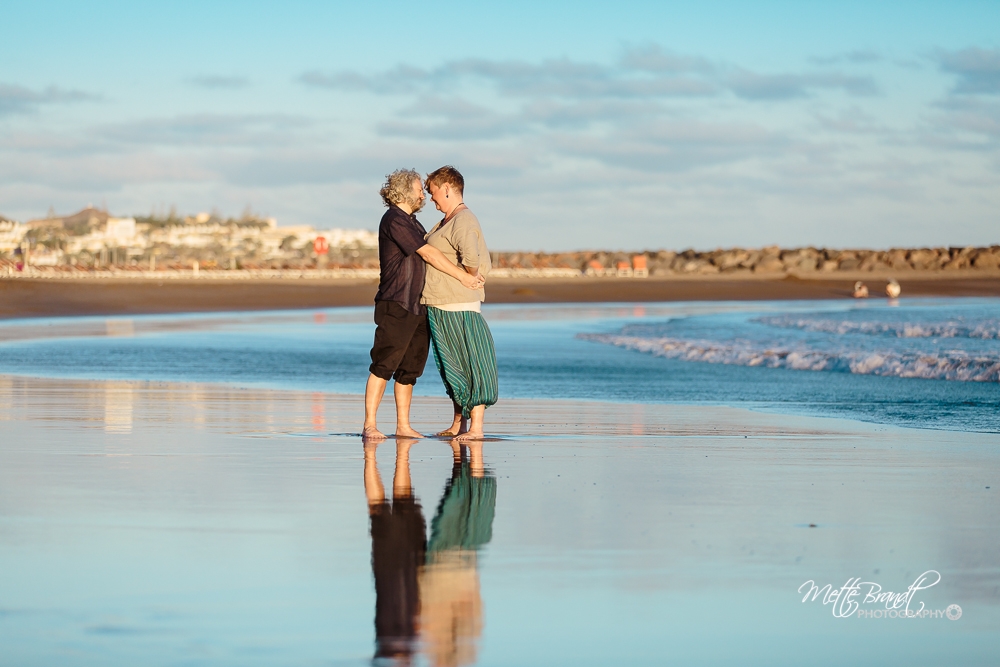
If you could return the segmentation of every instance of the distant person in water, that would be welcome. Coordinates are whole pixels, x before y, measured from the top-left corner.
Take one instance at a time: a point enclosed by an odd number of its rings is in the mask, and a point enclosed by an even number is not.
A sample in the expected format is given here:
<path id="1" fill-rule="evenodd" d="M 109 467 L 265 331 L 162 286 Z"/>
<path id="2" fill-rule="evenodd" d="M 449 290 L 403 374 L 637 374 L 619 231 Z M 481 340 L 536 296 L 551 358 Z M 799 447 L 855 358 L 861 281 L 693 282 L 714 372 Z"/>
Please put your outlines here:
<path id="1" fill-rule="evenodd" d="M 402 437 L 423 437 L 410 426 L 409 415 L 413 386 L 423 371 L 428 353 L 429 337 L 425 307 L 420 303 L 425 275 L 425 262 L 433 266 L 434 270 L 470 291 L 482 289 L 483 279 L 460 268 L 440 251 L 424 241 L 425 230 L 415 216 L 425 202 L 420 175 L 416 171 L 400 169 L 388 175 L 380 193 L 387 210 L 380 221 L 378 238 L 380 267 L 380 283 L 375 299 L 374 320 L 377 326 L 370 355 L 372 361 L 366 387 L 363 438 L 379 440 L 386 437 L 377 427 L 377 411 L 388 381 L 393 378 L 397 420 L 396 435 Z"/>
<path id="2" fill-rule="evenodd" d="M 494 344 L 490 331 L 481 313 L 481 303 L 486 299 L 482 282 L 474 287 L 433 265 L 428 268 L 421 301 L 427 308 L 431 339 L 434 344 L 434 358 L 454 408 L 453 424 L 437 435 L 457 437 L 461 441 L 480 439 L 484 436 L 483 426 L 485 409 L 498 401 L 497 367 Z M 453 166 L 443 166 L 427 176 L 427 188 L 436 207 L 445 216 L 426 236 L 427 244 L 440 251 L 447 259 L 449 266 L 459 264 L 469 276 L 485 277 L 492 265 L 480 222 L 464 202 L 464 177 Z"/>

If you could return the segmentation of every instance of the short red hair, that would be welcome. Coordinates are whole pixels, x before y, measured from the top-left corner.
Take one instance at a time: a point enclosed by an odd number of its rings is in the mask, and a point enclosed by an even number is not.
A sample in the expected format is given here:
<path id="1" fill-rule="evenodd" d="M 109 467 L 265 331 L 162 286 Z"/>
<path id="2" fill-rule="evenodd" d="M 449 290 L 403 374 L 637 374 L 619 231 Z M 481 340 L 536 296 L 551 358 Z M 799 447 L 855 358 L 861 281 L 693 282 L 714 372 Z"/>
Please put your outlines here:
<path id="1" fill-rule="evenodd" d="M 425 187 L 429 190 L 431 186 L 440 187 L 446 184 L 450 185 L 456 189 L 460 195 L 464 196 L 464 179 L 461 173 L 454 167 L 449 165 L 445 165 L 428 174 L 425 180 Z"/>

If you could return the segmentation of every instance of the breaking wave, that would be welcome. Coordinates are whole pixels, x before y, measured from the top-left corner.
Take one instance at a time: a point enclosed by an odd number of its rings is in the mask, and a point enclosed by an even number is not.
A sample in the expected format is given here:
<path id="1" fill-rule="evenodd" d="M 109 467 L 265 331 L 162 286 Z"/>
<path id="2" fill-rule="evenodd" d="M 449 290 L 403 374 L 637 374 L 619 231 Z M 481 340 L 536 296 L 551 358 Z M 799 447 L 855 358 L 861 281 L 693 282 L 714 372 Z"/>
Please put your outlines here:
<path id="1" fill-rule="evenodd" d="M 877 321 L 857 321 L 802 317 L 787 315 L 756 318 L 751 321 L 778 328 L 838 334 L 862 334 L 887 336 L 899 338 L 955 338 L 1000 339 L 1000 320 L 985 320 L 977 322 L 966 322 L 960 319 L 928 323 Z"/>
<path id="2" fill-rule="evenodd" d="M 869 375 L 982 382 L 1000 382 L 1000 351 L 986 354 L 975 354 L 961 350 L 941 351 L 932 353 L 893 351 L 864 351 L 848 349 L 819 350 L 800 344 L 771 344 L 741 339 L 723 341 L 691 340 L 664 337 L 652 338 L 628 335 L 604 334 L 578 334 L 579 338 L 673 359 L 708 363 L 818 371 L 827 371 Z"/>

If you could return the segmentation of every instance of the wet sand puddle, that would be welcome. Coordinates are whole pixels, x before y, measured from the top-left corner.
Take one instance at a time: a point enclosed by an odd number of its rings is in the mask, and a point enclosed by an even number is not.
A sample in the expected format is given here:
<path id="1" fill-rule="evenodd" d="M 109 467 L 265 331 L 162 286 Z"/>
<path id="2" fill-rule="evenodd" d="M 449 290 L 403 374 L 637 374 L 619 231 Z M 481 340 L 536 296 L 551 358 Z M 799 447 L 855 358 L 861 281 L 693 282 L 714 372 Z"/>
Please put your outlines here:
<path id="1" fill-rule="evenodd" d="M 489 443 L 456 449 L 446 440 L 393 441 L 365 449 L 357 436 L 361 397 L 193 384 L 71 381 L 0 377 L 0 639 L 6 664 L 385 664 L 482 665 L 733 664 L 916 664 L 995 664 L 1000 657 L 994 641 L 1000 600 L 998 472 L 1000 435 L 908 430 L 840 420 L 765 414 L 722 407 L 504 400 L 488 414 Z M 809 580 L 838 589 L 855 577 L 899 594 L 930 570 L 940 573 L 940 583 L 915 593 L 912 609 L 944 610 L 960 604 L 961 618 L 861 615 L 887 605 L 864 605 L 850 616 L 836 617 L 837 604 L 803 600 L 800 585 Z M 415 427 L 432 433 L 449 411 L 443 399 L 417 398 L 414 405 Z M 380 421 L 392 425 L 391 405 Z"/>

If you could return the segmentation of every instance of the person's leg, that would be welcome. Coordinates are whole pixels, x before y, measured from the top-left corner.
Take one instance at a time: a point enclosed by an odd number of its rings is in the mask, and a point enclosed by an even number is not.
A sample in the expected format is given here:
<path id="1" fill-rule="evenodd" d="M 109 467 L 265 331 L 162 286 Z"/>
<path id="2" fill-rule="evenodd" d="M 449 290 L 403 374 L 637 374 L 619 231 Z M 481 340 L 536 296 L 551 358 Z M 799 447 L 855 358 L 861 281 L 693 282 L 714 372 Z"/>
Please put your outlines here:
<path id="1" fill-rule="evenodd" d="M 481 440 L 484 436 L 483 425 L 486 405 L 476 405 L 470 412 L 470 421 L 468 430 L 464 433 L 458 436 L 457 439 L 462 442 L 473 440 Z"/>
<path id="2" fill-rule="evenodd" d="M 479 313 L 469 313 L 466 319 L 466 327 L 467 355 L 471 390 L 469 403 L 475 404 L 470 411 L 470 423 L 468 431 L 458 437 L 461 441 L 480 440 L 485 436 L 483 428 L 485 408 L 497 402 L 498 396 L 497 367 L 495 349 L 491 333 L 485 321 Z"/>
<path id="3" fill-rule="evenodd" d="M 401 437 L 412 438 L 422 438 L 422 435 L 411 427 L 409 419 L 413 388 L 413 384 L 401 384 L 398 380 L 394 384 L 394 395 L 396 408 L 397 422 L 396 430 L 395 434 L 397 438 Z"/>
<path id="4" fill-rule="evenodd" d="M 376 427 L 377 413 L 388 380 L 394 378 L 399 381 L 398 371 L 407 353 L 410 341 L 418 324 L 418 318 L 407 313 L 403 307 L 394 302 L 378 301 L 375 306 L 374 320 L 377 326 L 370 355 L 373 363 L 369 367 L 370 375 L 366 386 L 365 403 L 365 421 L 363 429 L 363 437 L 381 439 L 387 437 Z"/>
<path id="5" fill-rule="evenodd" d="M 462 414 L 462 408 L 453 399 L 453 406 L 454 412 L 453 421 L 451 425 L 445 429 L 435 434 L 436 436 L 447 437 L 454 437 L 463 433 L 467 430 L 467 422 Z"/>
<path id="6" fill-rule="evenodd" d="M 430 343 L 427 325 L 426 316 L 410 316 L 409 322 L 413 328 L 408 336 L 406 349 L 393 376 L 395 380 L 394 393 L 396 405 L 397 423 L 396 436 L 419 438 L 424 437 L 410 425 L 410 410 L 413 388 L 417 380 L 422 373 L 426 364 Z"/>
<path id="7" fill-rule="evenodd" d="M 412 496 L 412 487 L 410 475 L 409 460 L 409 450 L 416 440 L 407 438 L 402 438 L 396 440 L 396 458 L 393 482 L 393 497 L 394 503 L 397 499 L 406 498 Z"/>
<path id="8" fill-rule="evenodd" d="M 378 445 L 378 441 L 366 442 L 364 446 L 364 485 L 370 513 L 372 513 L 376 507 L 385 501 L 385 496 L 384 487 L 377 466 L 376 454 Z"/>
<path id="9" fill-rule="evenodd" d="M 434 353 L 435 363 L 449 396 L 453 402 L 453 419 L 450 425 L 436 434 L 443 437 L 455 437 L 467 431 L 467 420 L 463 415 L 463 405 L 469 397 L 470 387 L 468 375 L 467 352 L 463 330 L 462 313 L 458 313 L 428 308 L 428 320 L 434 345 Z"/>
<path id="10" fill-rule="evenodd" d="M 387 381 L 375 375 L 370 373 L 366 386 L 365 397 L 365 416 L 362 437 L 366 440 L 383 440 L 387 437 L 377 429 L 377 412 L 386 387 Z"/>
<path id="11" fill-rule="evenodd" d="M 485 468 L 483 458 L 483 445 L 482 441 L 474 441 L 468 443 L 470 467 L 471 476 L 475 478 L 481 478 L 485 476 Z"/>

